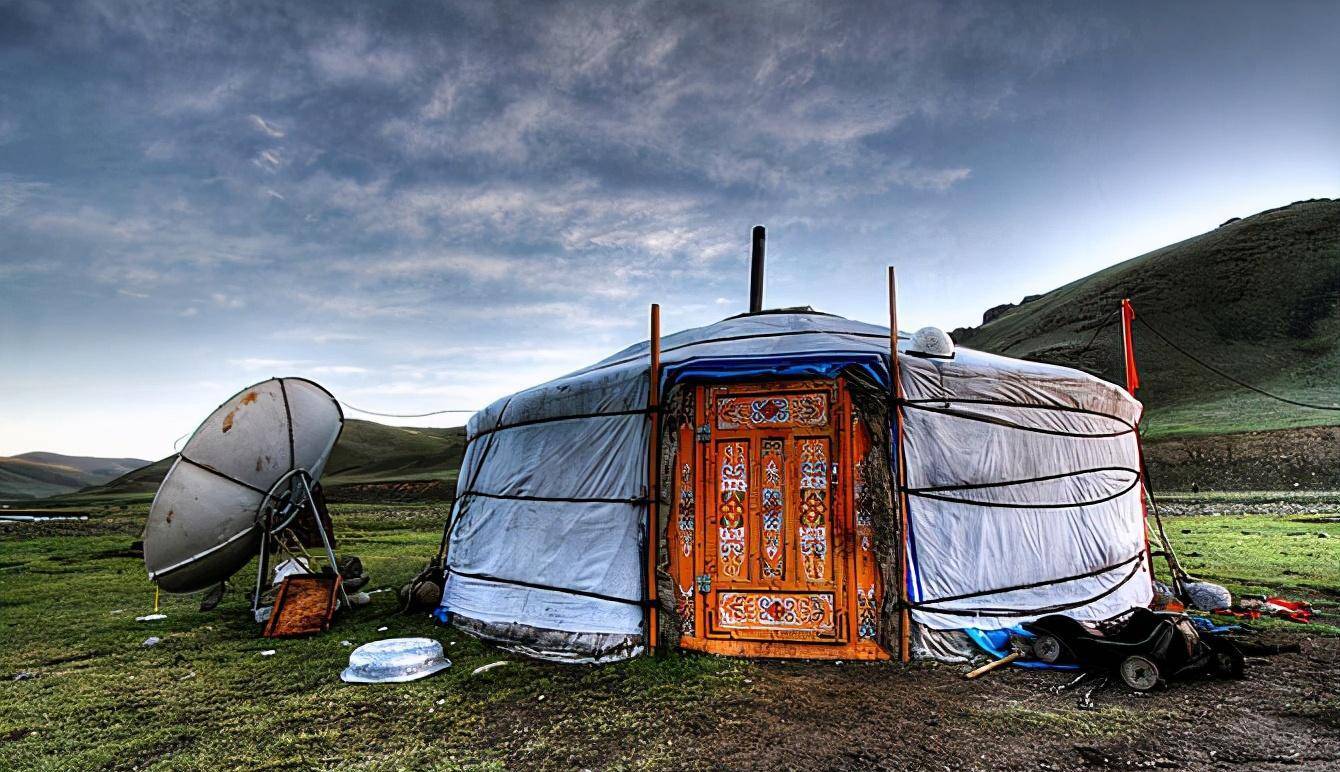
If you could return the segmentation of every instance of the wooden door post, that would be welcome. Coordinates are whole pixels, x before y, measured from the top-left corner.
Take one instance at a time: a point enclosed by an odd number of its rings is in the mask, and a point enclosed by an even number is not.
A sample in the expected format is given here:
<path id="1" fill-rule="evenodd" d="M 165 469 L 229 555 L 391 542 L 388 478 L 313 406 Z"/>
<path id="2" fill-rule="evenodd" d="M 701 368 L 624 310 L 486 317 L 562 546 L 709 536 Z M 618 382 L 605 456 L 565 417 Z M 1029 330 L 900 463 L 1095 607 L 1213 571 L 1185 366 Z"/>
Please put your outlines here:
<path id="1" fill-rule="evenodd" d="M 660 367 L 660 304 L 652 304 L 650 308 L 650 364 L 649 368 L 648 417 L 650 422 L 647 479 L 648 506 L 646 540 L 646 595 L 648 605 L 646 615 L 647 627 L 646 638 L 648 654 L 654 653 L 657 643 L 658 614 L 657 569 L 659 537 L 658 516 L 660 493 L 659 489 L 660 433 L 659 389 Z"/>
<path id="2" fill-rule="evenodd" d="M 908 525 L 906 487 L 906 463 L 903 440 L 902 391 L 898 350 L 898 329 L 895 267 L 889 266 L 888 271 L 888 283 L 890 322 L 890 365 L 892 405 L 895 429 L 895 445 L 893 449 L 897 458 L 895 495 L 899 520 L 897 565 L 900 579 L 897 596 L 899 600 L 899 658 L 902 663 L 910 662 L 910 613 L 908 605 L 907 584 L 909 570 L 907 549 L 908 543 Z"/>

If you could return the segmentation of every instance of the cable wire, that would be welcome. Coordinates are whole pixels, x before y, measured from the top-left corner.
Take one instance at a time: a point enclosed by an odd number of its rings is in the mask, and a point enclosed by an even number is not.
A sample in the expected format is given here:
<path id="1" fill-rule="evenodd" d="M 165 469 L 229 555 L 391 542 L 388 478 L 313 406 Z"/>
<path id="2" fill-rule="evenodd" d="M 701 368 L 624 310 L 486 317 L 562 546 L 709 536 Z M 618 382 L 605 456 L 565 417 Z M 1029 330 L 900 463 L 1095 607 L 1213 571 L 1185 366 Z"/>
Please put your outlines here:
<path id="1" fill-rule="evenodd" d="M 382 417 L 395 418 L 419 418 L 451 413 L 465 413 L 472 414 L 480 411 L 477 410 L 453 409 L 440 410 L 417 414 L 396 414 L 372 411 L 359 408 L 342 401 L 338 403 L 347 409 L 360 413 Z"/>
<path id="2" fill-rule="evenodd" d="M 1272 399 L 1285 403 L 1306 408 L 1327 411 L 1340 411 L 1340 405 L 1319 405 L 1295 400 L 1277 395 L 1243 381 L 1207 363 L 1174 343 L 1159 331 L 1138 315 L 1135 319 L 1167 345 L 1211 372 L 1235 384 Z"/>

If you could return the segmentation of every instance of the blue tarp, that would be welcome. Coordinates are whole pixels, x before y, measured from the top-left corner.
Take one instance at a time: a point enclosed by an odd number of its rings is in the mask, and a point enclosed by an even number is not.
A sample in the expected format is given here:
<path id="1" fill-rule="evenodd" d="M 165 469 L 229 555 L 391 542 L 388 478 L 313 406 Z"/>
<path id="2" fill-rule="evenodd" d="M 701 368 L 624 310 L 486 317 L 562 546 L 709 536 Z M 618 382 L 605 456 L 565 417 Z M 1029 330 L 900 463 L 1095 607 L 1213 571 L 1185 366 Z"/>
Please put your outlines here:
<path id="1" fill-rule="evenodd" d="M 964 632 L 984 651 L 997 660 L 1011 654 L 1010 636 L 1014 635 L 1026 638 L 1034 638 L 1033 634 L 1017 626 L 1010 628 L 991 630 L 983 630 L 975 628 L 965 628 Z M 1076 664 L 1050 664 L 1035 660 L 1018 660 L 1011 664 L 1023 668 L 1073 671 L 1081 669 Z"/>
<path id="2" fill-rule="evenodd" d="M 773 356 L 747 357 L 694 357 L 666 366 L 662 371 L 662 391 L 681 381 L 713 382 L 764 381 L 782 378 L 835 378 L 846 368 L 855 367 L 864 371 L 877 383 L 888 389 L 890 381 L 888 373 L 887 357 L 866 352 L 834 352 L 802 353 Z"/>

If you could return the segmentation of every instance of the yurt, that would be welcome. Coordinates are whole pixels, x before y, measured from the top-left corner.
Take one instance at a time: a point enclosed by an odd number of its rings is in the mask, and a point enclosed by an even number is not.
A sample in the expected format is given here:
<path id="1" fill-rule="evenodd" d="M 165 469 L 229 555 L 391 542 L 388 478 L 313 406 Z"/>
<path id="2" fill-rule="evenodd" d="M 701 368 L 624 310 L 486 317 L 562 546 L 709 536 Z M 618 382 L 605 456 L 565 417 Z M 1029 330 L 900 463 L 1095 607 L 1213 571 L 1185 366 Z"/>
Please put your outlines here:
<path id="1" fill-rule="evenodd" d="M 952 660 L 971 655 L 973 639 L 1053 612 L 1096 621 L 1151 601 L 1152 587 L 1136 429 L 1142 406 L 1122 389 L 1080 371 L 958 348 L 937 329 L 897 335 L 895 361 L 889 329 L 803 308 L 755 311 L 634 345 L 589 367 L 499 400 L 472 417 L 448 533 L 445 585 L 438 616 L 473 635 L 529 656 L 568 662 L 608 662 L 662 647 L 748 657 L 866 660 L 924 657 Z"/>

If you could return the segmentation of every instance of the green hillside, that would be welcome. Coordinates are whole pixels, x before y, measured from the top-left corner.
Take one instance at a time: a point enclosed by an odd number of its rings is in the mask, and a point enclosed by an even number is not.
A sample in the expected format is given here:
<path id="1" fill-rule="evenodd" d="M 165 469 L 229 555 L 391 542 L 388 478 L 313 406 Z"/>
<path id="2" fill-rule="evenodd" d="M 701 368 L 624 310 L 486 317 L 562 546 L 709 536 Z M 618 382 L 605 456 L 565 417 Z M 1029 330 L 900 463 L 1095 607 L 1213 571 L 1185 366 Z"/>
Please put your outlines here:
<path id="1" fill-rule="evenodd" d="M 148 463 L 142 459 L 71 456 L 41 452 L 32 452 L 10 457 L 0 457 L 0 500 L 17 501 L 41 498 L 72 492 L 91 486 L 102 484 Z"/>
<path id="2" fill-rule="evenodd" d="M 398 497 L 449 498 L 454 491 L 456 476 L 464 451 L 464 428 L 418 428 L 396 427 L 355 419 L 346 419 L 345 426 L 328 462 L 322 482 L 331 500 L 356 499 L 376 491 L 379 498 Z M 53 499 L 51 503 L 80 504 L 150 500 L 176 457 L 168 457 L 123 475 L 107 483 Z"/>
<path id="3" fill-rule="evenodd" d="M 1014 357 L 1077 367 L 1118 383 L 1124 382 L 1117 308 L 1122 297 L 1131 298 L 1138 315 L 1182 348 L 1249 383 L 1296 400 L 1331 405 L 1340 404 L 1340 201 L 1324 199 L 1298 203 L 1227 222 L 1214 230 L 1124 262 L 1016 305 L 991 309 L 983 326 L 953 331 L 955 340 L 966 346 Z M 1245 431 L 1340 424 L 1340 413 L 1305 409 L 1270 400 L 1220 379 L 1181 355 L 1137 324 L 1134 337 L 1142 384 L 1138 397 L 1147 405 L 1147 437 L 1192 436 Z"/>

